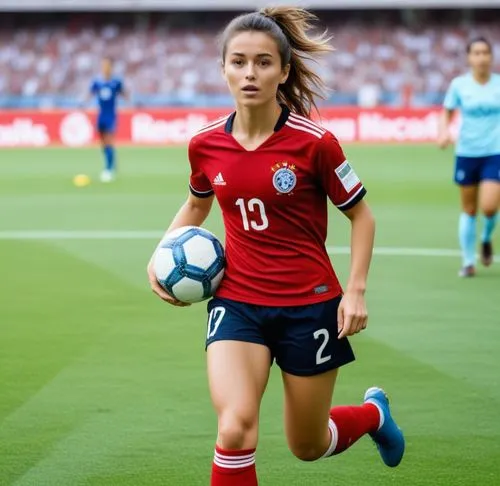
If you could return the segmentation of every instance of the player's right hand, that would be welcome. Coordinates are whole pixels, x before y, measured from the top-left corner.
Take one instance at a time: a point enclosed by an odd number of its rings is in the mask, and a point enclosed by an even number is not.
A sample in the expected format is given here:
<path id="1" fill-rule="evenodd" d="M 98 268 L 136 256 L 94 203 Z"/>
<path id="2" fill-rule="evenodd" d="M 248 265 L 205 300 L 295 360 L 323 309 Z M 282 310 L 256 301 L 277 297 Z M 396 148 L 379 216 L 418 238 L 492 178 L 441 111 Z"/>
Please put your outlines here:
<path id="1" fill-rule="evenodd" d="M 148 277 L 152 291 L 157 295 L 163 300 L 168 303 L 172 305 L 182 307 L 191 305 L 189 303 L 185 303 L 178 300 L 173 297 L 162 288 L 158 282 L 153 268 L 153 257 L 148 264 L 147 271 Z"/>
<path id="2" fill-rule="evenodd" d="M 439 134 L 437 141 L 439 148 L 444 149 L 449 145 L 452 143 L 451 135 L 450 135 L 449 131 L 446 131 Z"/>

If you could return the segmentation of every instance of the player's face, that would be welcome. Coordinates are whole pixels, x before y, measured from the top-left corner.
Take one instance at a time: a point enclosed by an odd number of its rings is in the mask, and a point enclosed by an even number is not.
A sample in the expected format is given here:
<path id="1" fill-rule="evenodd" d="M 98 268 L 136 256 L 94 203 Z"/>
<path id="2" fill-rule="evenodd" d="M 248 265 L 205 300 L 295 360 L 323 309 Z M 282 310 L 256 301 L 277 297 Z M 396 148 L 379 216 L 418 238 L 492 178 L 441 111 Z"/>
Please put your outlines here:
<path id="1" fill-rule="evenodd" d="M 237 34 L 228 42 L 225 58 L 223 64 L 223 73 L 231 93 L 238 104 L 246 106 L 257 106 L 275 100 L 279 84 L 284 83 L 288 77 L 289 65 L 282 67 L 277 44 L 273 38 L 262 32 L 250 31 Z"/>
<path id="2" fill-rule="evenodd" d="M 480 72 L 490 72 L 492 65 L 492 55 L 491 51 L 489 47 L 486 43 L 482 42 L 476 42 L 471 45 L 470 50 L 468 54 L 468 60 L 470 65 L 473 70 Z"/>
<path id="3" fill-rule="evenodd" d="M 108 59 L 103 59 L 102 63 L 101 64 L 101 70 L 104 77 L 107 78 L 111 77 L 112 69 L 112 65 L 110 60 Z"/>

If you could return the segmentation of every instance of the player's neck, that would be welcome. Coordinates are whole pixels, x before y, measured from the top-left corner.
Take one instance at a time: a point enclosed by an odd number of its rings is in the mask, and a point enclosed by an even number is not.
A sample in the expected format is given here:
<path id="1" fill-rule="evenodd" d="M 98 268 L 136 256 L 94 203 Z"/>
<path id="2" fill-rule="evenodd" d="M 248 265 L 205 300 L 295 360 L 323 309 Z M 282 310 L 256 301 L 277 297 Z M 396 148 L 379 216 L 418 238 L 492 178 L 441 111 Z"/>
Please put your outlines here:
<path id="1" fill-rule="evenodd" d="M 480 84 L 487 84 L 489 81 L 491 77 L 491 73 L 489 72 L 473 72 L 472 74 L 475 81 Z"/>
<path id="2" fill-rule="evenodd" d="M 282 109 L 278 103 L 275 102 L 257 107 L 252 107 L 238 106 L 236 112 L 233 128 L 233 137 L 249 140 L 253 140 L 268 136 L 273 133 L 276 124 L 281 114 Z"/>

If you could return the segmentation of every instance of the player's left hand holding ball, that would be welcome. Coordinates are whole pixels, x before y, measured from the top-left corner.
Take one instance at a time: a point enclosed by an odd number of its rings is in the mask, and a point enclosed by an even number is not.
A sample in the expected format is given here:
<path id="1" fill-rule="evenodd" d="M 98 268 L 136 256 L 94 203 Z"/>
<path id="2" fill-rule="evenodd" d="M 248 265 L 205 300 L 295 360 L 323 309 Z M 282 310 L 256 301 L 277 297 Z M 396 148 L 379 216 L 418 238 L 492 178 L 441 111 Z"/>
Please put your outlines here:
<path id="1" fill-rule="evenodd" d="M 172 305 L 181 307 L 190 305 L 192 304 L 182 302 L 178 300 L 173 297 L 162 288 L 157 279 L 156 274 L 154 268 L 154 254 L 147 266 L 148 277 L 151 287 L 152 291 L 156 294 L 163 300 Z"/>
<path id="2" fill-rule="evenodd" d="M 348 291 L 345 292 L 339 305 L 337 319 L 338 317 L 338 330 L 339 332 L 338 339 L 353 335 L 365 329 L 367 325 L 368 317 L 365 301 L 364 294 L 362 291 Z"/>

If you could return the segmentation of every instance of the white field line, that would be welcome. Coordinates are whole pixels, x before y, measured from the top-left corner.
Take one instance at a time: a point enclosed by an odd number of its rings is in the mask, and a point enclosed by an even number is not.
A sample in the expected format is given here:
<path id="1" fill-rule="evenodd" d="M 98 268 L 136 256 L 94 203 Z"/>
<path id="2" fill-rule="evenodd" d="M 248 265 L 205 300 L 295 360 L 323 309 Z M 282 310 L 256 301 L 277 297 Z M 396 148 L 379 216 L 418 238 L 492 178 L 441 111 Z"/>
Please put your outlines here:
<path id="1" fill-rule="evenodd" d="M 0 240 L 152 240 L 161 238 L 163 234 L 161 231 L 146 231 L 138 230 L 116 231 L 84 230 L 21 230 L 19 231 L 0 231 Z M 423 248 L 399 247 L 376 247 L 374 251 L 375 255 L 396 256 L 446 257 L 460 257 L 460 251 L 455 249 Z M 329 254 L 349 254 L 351 248 L 347 247 L 336 247 L 328 246 L 327 250 Z"/>
<path id="2" fill-rule="evenodd" d="M 125 231 L 75 230 L 21 230 L 19 231 L 0 231 L 0 240 L 127 240 L 138 239 L 142 240 L 161 238 L 163 233 L 158 231 L 139 231 L 135 230 Z"/>

